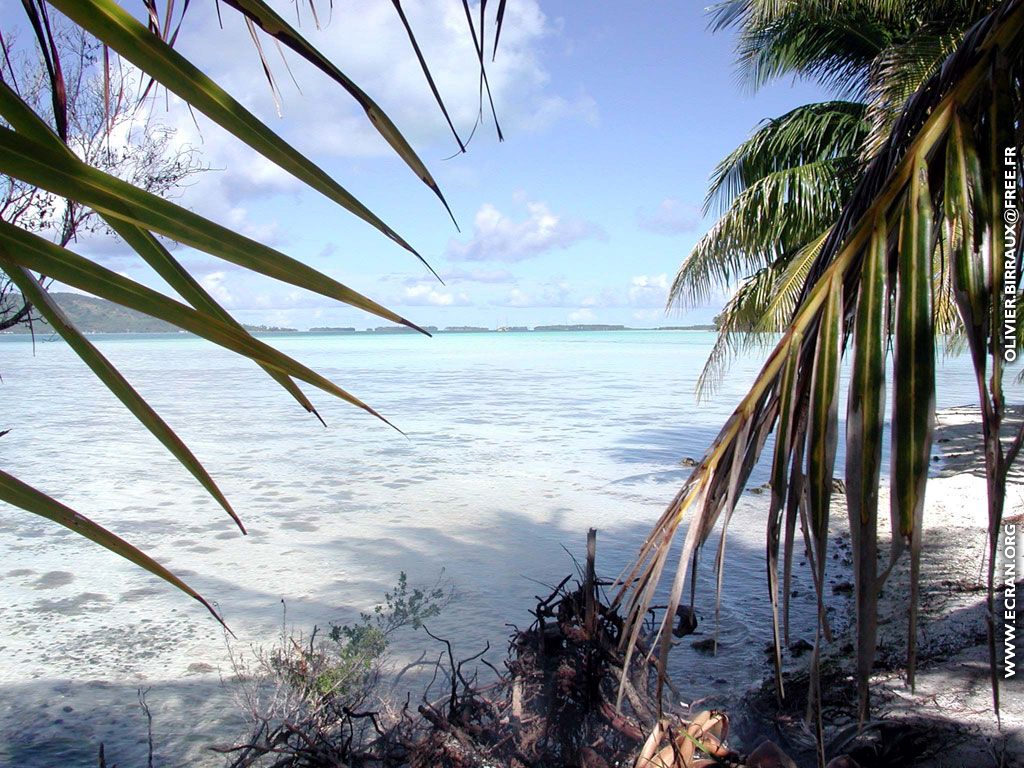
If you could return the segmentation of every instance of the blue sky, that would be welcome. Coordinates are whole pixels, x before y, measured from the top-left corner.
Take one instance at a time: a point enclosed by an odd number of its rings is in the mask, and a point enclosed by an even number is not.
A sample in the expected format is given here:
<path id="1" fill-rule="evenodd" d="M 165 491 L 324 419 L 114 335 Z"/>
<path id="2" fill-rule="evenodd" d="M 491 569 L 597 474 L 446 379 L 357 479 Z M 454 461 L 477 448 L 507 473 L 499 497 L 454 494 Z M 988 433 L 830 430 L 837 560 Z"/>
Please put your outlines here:
<path id="1" fill-rule="evenodd" d="M 300 29 L 388 111 L 437 178 L 463 231 L 457 233 L 442 206 L 380 140 L 349 96 L 303 62 L 289 56 L 290 75 L 271 44 L 264 42 L 281 92 L 280 117 L 243 21 L 231 8 L 222 7 L 223 29 L 217 26 L 213 2 L 193 3 L 177 46 L 294 145 L 315 160 L 422 252 L 447 283 L 442 286 L 410 255 L 371 228 L 257 157 L 200 116 L 198 126 L 173 98 L 157 117 L 177 128 L 177 141 L 197 146 L 211 169 L 184 192 L 179 202 L 302 259 L 425 326 L 600 322 L 640 326 L 708 322 L 718 306 L 664 314 L 666 290 L 681 260 L 712 221 L 699 213 L 709 175 L 717 161 L 747 136 L 759 120 L 821 96 L 812 85 L 783 82 L 752 94 L 737 80 L 731 34 L 709 32 L 705 8 L 698 2 L 543 2 L 510 0 L 498 55 L 489 72 L 506 141 L 498 144 L 490 119 L 477 130 L 466 154 L 447 159 L 457 148 L 432 98 L 390 2 L 335 0 L 331 22 L 318 32 L 306 11 Z M 234 314 L 244 320 L 303 328 L 319 325 L 379 326 L 377 319 L 179 247 L 178 254 Z M 477 111 L 477 71 L 461 5 L 456 0 L 425 0 L 405 5 L 460 134 L 468 136 Z M 78 248 L 137 280 L 159 287 L 159 282 L 122 247 L 89 239 Z M 22 21 L 8 9 L 4 24 Z M 277 6 L 295 19 L 291 2 Z"/>

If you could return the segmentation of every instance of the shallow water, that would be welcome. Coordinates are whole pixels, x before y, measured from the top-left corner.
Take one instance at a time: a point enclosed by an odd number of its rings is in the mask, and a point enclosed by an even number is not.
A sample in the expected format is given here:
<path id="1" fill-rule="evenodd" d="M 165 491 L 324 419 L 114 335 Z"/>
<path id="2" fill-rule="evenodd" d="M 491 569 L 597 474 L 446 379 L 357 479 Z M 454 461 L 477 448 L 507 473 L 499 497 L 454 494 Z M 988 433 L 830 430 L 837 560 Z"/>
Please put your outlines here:
<path id="1" fill-rule="evenodd" d="M 253 365 L 189 336 L 96 337 L 97 343 L 203 460 L 244 520 L 250 535 L 242 537 L 226 515 L 74 357 L 63 343 L 0 337 L 0 372 L 6 409 L 0 451 L 3 467 L 146 549 L 218 604 L 240 644 L 273 642 L 280 629 L 285 598 L 288 624 L 303 629 L 349 619 L 377 602 L 403 569 L 413 584 L 433 584 L 443 569 L 458 595 L 429 629 L 452 640 L 457 654 L 469 657 L 490 642 L 489 660 L 501 663 L 511 622 L 525 627 L 534 598 L 574 568 L 566 548 L 579 556 L 588 527 L 599 528 L 598 571 L 616 576 L 689 471 L 679 460 L 701 456 L 761 365 L 757 357 L 738 361 L 713 400 L 697 405 L 692 388 L 714 337 L 702 332 L 604 332 L 411 336 L 280 335 L 270 341 L 370 403 L 406 432 L 407 438 L 351 407 L 315 391 L 312 396 L 329 426 L 325 430 Z M 10 507 L 0 507 L 0 765 L 95 765 L 98 744 L 121 767 L 145 765 L 146 722 L 136 699 L 138 687 L 147 688 L 158 765 L 221 764 L 205 745 L 233 737 L 238 726 L 218 674 L 230 675 L 223 633 L 201 607 L 142 571 L 53 524 Z M 717 660 L 700 655 L 685 642 L 672 654 L 676 681 L 689 698 L 742 689 L 763 676 L 771 621 L 763 595 L 764 497 L 746 493 L 733 521 Z M 940 370 L 939 407 L 975 401 L 965 359 L 952 359 Z M 813 601 L 804 584 L 793 617 L 802 632 L 813 625 Z M 400 657 L 437 646 L 423 634 L 401 638 Z M 711 632 L 715 606 L 704 598 L 702 631 Z M 751 478 L 751 487 L 766 480 L 763 468 Z M 702 568 L 705 592 L 710 595 L 709 567 Z"/>

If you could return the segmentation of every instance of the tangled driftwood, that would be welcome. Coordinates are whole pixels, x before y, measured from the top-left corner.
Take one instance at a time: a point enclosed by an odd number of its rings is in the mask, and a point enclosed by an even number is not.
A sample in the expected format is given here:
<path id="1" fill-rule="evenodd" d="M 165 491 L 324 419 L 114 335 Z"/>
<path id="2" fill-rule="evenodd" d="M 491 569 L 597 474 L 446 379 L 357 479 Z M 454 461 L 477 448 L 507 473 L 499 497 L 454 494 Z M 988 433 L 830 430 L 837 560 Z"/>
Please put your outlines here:
<path id="1" fill-rule="evenodd" d="M 504 671 L 490 665 L 495 680 L 485 685 L 478 684 L 476 674 L 464 671 L 483 654 L 456 663 L 449 642 L 435 637 L 447 648 L 435 668 L 435 679 L 445 679 L 445 696 L 413 703 L 408 700 L 396 711 L 357 711 L 340 701 L 323 700 L 302 721 L 268 724 L 244 744 L 220 750 L 232 755 L 231 767 L 315 768 L 347 766 L 354 768 L 454 768 L 572 766 L 583 768 L 704 768 L 708 766 L 788 766 L 794 763 L 769 741 L 745 758 L 727 747 L 728 721 L 724 713 L 665 710 L 656 699 L 655 671 L 643 652 L 635 654 L 630 668 L 624 671 L 621 647 L 622 619 L 602 601 L 594 566 L 594 531 L 588 540 L 588 560 L 572 588 L 569 575 L 546 597 L 538 597 L 530 628 L 513 632 Z"/>

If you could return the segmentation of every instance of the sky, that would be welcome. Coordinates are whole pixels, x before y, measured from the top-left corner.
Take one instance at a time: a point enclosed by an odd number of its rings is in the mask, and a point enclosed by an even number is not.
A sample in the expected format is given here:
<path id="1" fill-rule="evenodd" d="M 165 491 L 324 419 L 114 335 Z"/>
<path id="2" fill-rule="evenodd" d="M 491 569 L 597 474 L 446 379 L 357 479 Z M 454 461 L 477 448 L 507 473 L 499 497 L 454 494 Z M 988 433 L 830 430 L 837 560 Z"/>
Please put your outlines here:
<path id="1" fill-rule="evenodd" d="M 709 176 L 718 161 L 749 135 L 759 121 L 822 96 L 812 84 L 783 81 L 753 93 L 738 79 L 731 32 L 711 33 L 704 4 L 681 0 L 644 3 L 509 0 L 496 60 L 487 70 L 505 142 L 498 142 L 489 111 L 462 155 L 434 101 L 392 4 L 379 0 L 320 1 L 320 30 L 302 0 L 299 30 L 387 111 L 438 180 L 461 230 L 457 231 L 440 202 L 378 136 L 360 108 L 341 88 L 293 54 L 282 57 L 266 37 L 262 43 L 281 95 L 276 101 L 263 73 L 258 55 L 240 14 L 221 4 L 219 25 L 214 2 L 192 3 L 176 47 L 299 150 L 309 156 L 420 251 L 445 282 L 437 281 L 417 259 L 366 224 L 293 178 L 172 97 L 161 96 L 155 118 L 174 128 L 177 145 L 194 147 L 210 170 L 195 177 L 175 202 L 296 257 L 424 326 L 532 326 L 540 324 L 606 323 L 642 327 L 710 322 L 722 299 L 701 307 L 665 312 L 667 289 L 682 259 L 715 218 L 701 213 Z M 230 311 L 245 322 L 293 327 L 384 325 L 376 317 L 180 246 L 174 252 Z M 468 137 L 478 117 L 478 68 L 462 5 L 456 0 L 421 0 L 403 5 L 460 135 Z M 73 247 L 114 270 L 163 291 L 160 281 L 123 244 L 89 235 Z M 5 31 L 25 22 L 13 3 L 0 16 Z M 297 21 L 293 2 L 271 2 L 291 22 Z M 497 4 L 488 5 L 488 42 Z M 139 13 L 143 3 L 125 0 L 124 6 Z"/>

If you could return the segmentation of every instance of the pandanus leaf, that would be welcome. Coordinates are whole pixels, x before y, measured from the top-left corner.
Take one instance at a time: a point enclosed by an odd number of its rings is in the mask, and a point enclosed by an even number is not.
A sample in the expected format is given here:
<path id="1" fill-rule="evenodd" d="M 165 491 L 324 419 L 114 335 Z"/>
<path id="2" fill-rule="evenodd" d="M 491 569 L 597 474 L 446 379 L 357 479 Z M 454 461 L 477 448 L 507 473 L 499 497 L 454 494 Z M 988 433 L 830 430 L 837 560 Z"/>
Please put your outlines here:
<path id="1" fill-rule="evenodd" d="M 373 126 L 417 176 L 436 194 L 451 216 L 451 211 L 440 189 L 427 168 L 389 117 L 362 89 L 313 46 L 293 27 L 265 3 L 258 0 L 223 0 L 225 4 L 235 8 L 265 33 L 297 53 L 344 88 L 361 105 Z M 400 3 L 396 2 L 396 6 L 435 98 L 448 119 L 447 111 L 434 83 L 426 62 L 419 50 L 418 44 L 401 8 Z M 449 124 L 461 148 L 462 144 L 449 118 Z"/>
<path id="2" fill-rule="evenodd" d="M 165 236 L 251 270 L 343 302 L 386 319 L 426 333 L 422 329 L 383 306 L 305 264 L 194 213 L 68 156 L 65 152 L 27 138 L 7 128 L 0 128 L 0 170 L 24 181 L 93 208 L 102 214 Z"/>
<path id="3" fill-rule="evenodd" d="M 916 664 L 916 646 L 920 557 L 925 488 L 928 475 L 935 411 L 935 343 L 932 310 L 932 284 L 933 212 L 928 180 L 928 169 L 923 155 L 917 155 L 900 222 L 900 248 L 897 261 L 896 319 L 893 380 L 891 506 L 894 519 L 893 539 L 911 547 L 911 599 L 908 635 L 908 681 L 913 687 Z"/>
<path id="4" fill-rule="evenodd" d="M 6 251 L 0 258 L 0 267 L 8 271 L 18 266 L 44 274 L 68 285 L 167 322 L 228 349 L 323 390 L 360 408 L 389 424 L 377 411 L 317 373 L 234 326 L 197 311 L 35 235 L 0 220 L 0 244 Z"/>
<path id="5" fill-rule="evenodd" d="M 0 500 L 58 523 L 78 534 L 87 538 L 163 579 L 199 602 L 223 625 L 223 620 L 209 602 L 187 584 L 162 565 L 127 542 L 79 513 L 0 469 Z"/>
<path id="6" fill-rule="evenodd" d="M 77 24 L 209 118 L 289 173 L 376 228 L 388 237 L 423 260 L 416 250 L 328 174 L 286 142 L 189 61 L 112 0 L 47 0 Z"/>
<path id="7" fill-rule="evenodd" d="M 848 395 L 846 426 L 846 492 L 853 553 L 856 595 L 858 688 L 861 720 L 867 718 L 868 698 L 867 683 L 873 663 L 877 639 L 877 516 L 884 422 L 888 292 L 887 269 L 888 232 L 885 219 L 879 216 L 864 258 L 856 302 L 853 338 L 853 363 Z"/>
<path id="8" fill-rule="evenodd" d="M 192 452 L 104 355 L 74 327 L 53 299 L 24 268 L 14 267 L 4 246 L 0 246 L 0 264 L 22 294 L 102 382 L 125 406 L 197 480 L 224 509 L 245 534 L 244 526 L 219 488 Z"/>
<path id="9" fill-rule="evenodd" d="M 225 322 L 241 327 L 201 286 L 151 233 L 132 224 L 101 214 L 105 222 L 184 299 L 197 309 L 217 317 Z M 68 157 L 74 158 L 71 152 L 45 122 L 39 118 L 7 83 L 0 79 L 0 113 L 14 129 L 39 142 L 65 152 Z M 319 416 L 314 406 L 291 379 L 274 370 L 264 367 L 265 371 L 298 401 L 307 411 Z"/>

